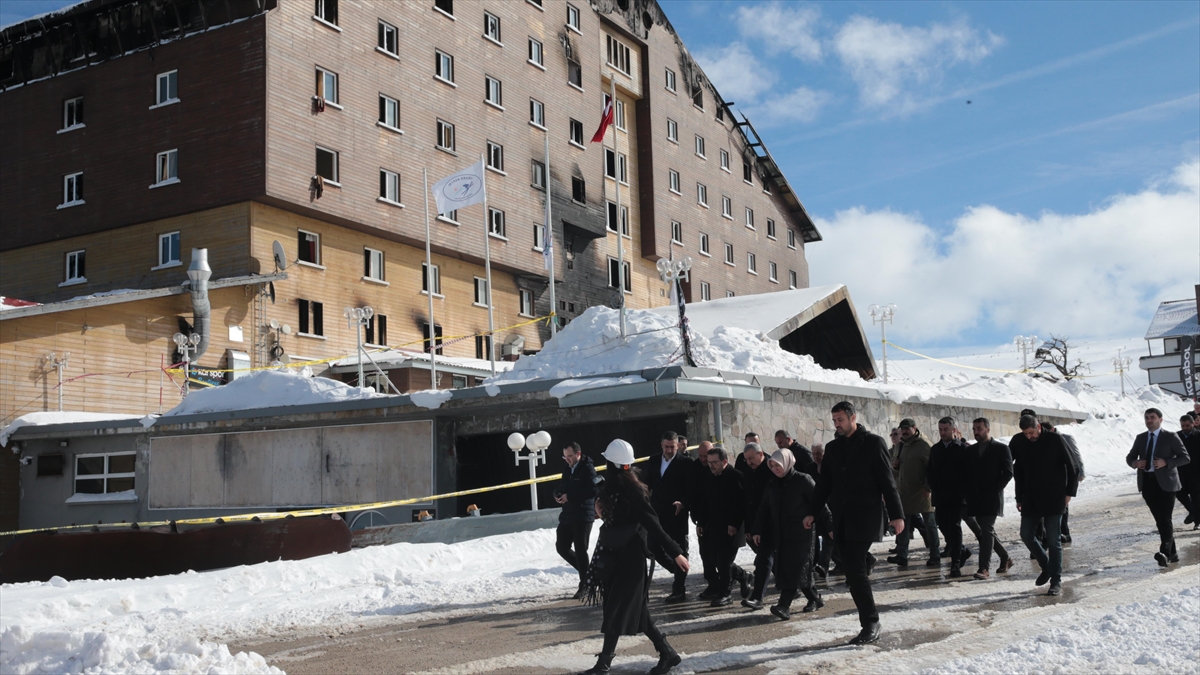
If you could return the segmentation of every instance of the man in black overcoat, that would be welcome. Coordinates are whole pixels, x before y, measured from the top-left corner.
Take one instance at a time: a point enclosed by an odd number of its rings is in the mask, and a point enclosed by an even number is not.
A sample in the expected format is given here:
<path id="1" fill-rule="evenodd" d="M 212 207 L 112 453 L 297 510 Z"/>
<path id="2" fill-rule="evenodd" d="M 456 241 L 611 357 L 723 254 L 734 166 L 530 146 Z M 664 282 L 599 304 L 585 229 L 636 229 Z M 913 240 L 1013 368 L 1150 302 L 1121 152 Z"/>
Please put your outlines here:
<path id="1" fill-rule="evenodd" d="M 707 451 L 706 458 L 711 475 L 704 485 L 703 495 L 694 504 L 698 521 L 697 531 L 706 564 L 712 564 L 715 573 L 713 584 L 701 597 L 710 597 L 714 607 L 729 605 L 732 601 L 730 590 L 733 580 L 740 581 L 745 592 L 743 596 L 748 595 L 749 588 L 745 572 L 733 562 L 744 541 L 745 500 L 742 474 L 728 464 L 728 453 L 718 444 Z"/>
<path id="2" fill-rule="evenodd" d="M 667 431 L 662 436 L 660 453 L 651 456 L 642 466 L 645 482 L 651 492 L 650 500 L 663 529 L 681 548 L 686 558 L 689 550 L 688 525 L 688 508 L 695 468 L 691 460 L 678 452 L 677 432 Z M 661 547 L 652 546 L 653 557 L 660 565 L 674 576 L 672 593 L 666 598 L 666 602 L 681 602 L 686 599 L 685 587 L 687 572 L 679 568 Z"/>
<path id="3" fill-rule="evenodd" d="M 839 544 L 842 561 L 851 595 L 858 609 L 862 631 L 850 642 L 855 645 L 876 642 L 880 635 L 879 615 L 874 600 L 867 568 L 867 557 L 871 544 L 882 540 L 885 524 L 885 506 L 887 514 L 903 514 L 903 508 L 896 486 L 887 445 L 883 438 L 869 432 L 857 422 L 856 411 L 851 403 L 842 400 L 832 408 L 832 419 L 838 435 L 826 445 L 825 454 L 818 477 L 813 507 L 816 511 L 827 505 L 832 512 L 833 522 L 832 536 Z M 903 517 L 890 521 L 898 534 L 904 531 Z M 811 527 L 815 519 L 811 516 L 804 518 L 804 527 Z"/>
<path id="4" fill-rule="evenodd" d="M 928 479 L 931 491 L 932 504 L 936 510 L 936 522 L 946 541 L 946 553 L 950 560 L 951 568 L 949 576 L 953 578 L 961 577 L 961 567 L 969 553 L 964 550 L 962 528 L 966 498 L 966 445 L 957 434 L 956 421 L 951 417 L 944 417 L 938 423 L 939 441 L 931 446 L 928 468 Z"/>
<path id="5" fill-rule="evenodd" d="M 575 599 L 583 598 L 587 569 L 589 564 L 588 547 L 595 517 L 595 498 L 598 493 L 595 468 L 591 459 L 583 454 L 579 444 L 574 442 L 563 449 L 563 458 L 567 465 L 562 474 L 561 484 L 555 492 L 555 501 L 562 506 L 556 535 L 556 551 L 579 572 L 580 580 Z"/>
<path id="6" fill-rule="evenodd" d="M 753 535 L 766 535 L 753 529 L 762 500 L 768 484 L 774 476 L 768 466 L 767 458 L 761 446 L 756 441 L 748 441 L 740 455 L 741 461 L 745 499 L 746 539 L 755 554 L 753 581 L 753 588 L 748 598 L 742 600 L 742 605 L 748 608 L 758 610 L 763 608 L 763 596 L 767 579 L 772 567 L 772 544 L 768 535 L 762 544 L 754 544 Z"/>
<path id="7" fill-rule="evenodd" d="M 973 421 L 972 429 L 976 444 L 966 449 L 966 511 L 969 517 L 975 518 L 978 525 L 979 557 L 975 579 L 984 580 L 990 578 L 990 566 L 993 547 L 999 558 L 997 573 L 1006 573 L 1015 564 L 1001 543 L 995 531 L 995 521 L 1003 515 L 1004 489 L 1013 477 L 1013 462 L 1008 446 L 990 437 L 990 420 L 980 417 Z"/>
<path id="8" fill-rule="evenodd" d="M 1077 492 L 1078 474 L 1064 442 L 1058 434 L 1043 431 L 1038 419 L 1031 415 L 1022 415 L 1019 424 L 1022 433 L 1015 435 L 1009 444 L 1014 460 L 1015 492 L 1017 507 L 1021 514 L 1021 538 L 1043 570 L 1034 584 L 1040 586 L 1050 581 L 1049 596 L 1061 595 L 1062 552 L 1061 535 L 1061 517 L 1064 509 Z M 1039 523 L 1046 532 L 1047 546 L 1043 546 L 1037 535 Z"/>
<path id="9" fill-rule="evenodd" d="M 1181 483 L 1181 489 L 1176 494 L 1177 500 L 1188 510 L 1188 515 L 1185 519 L 1184 524 L 1193 524 L 1193 529 L 1200 529 L 1200 429 L 1196 428 L 1195 419 L 1191 412 L 1180 417 L 1181 430 L 1178 434 L 1191 460 L 1188 464 L 1177 467 Z"/>

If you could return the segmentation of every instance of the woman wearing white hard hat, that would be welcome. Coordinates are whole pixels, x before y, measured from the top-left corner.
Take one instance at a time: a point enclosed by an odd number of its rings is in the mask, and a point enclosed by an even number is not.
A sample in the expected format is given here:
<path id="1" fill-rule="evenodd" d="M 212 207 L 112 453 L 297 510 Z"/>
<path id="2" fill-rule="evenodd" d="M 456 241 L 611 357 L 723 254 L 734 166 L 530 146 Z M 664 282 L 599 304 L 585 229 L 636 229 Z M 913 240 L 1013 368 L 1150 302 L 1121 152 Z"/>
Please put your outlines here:
<path id="1" fill-rule="evenodd" d="M 603 521 L 597 546 L 588 572 L 586 600 L 594 604 L 602 602 L 604 643 L 596 665 L 586 672 L 591 675 L 609 672 L 619 636 L 645 633 L 659 653 L 660 661 L 649 671 L 654 675 L 666 673 L 681 662 L 681 658 L 654 624 L 648 608 L 650 573 L 647 560 L 652 558 L 647 541 L 649 537 L 662 547 L 685 572 L 688 568 L 688 562 L 679 545 L 665 533 L 648 499 L 649 491 L 632 467 L 635 460 L 633 447 L 626 441 L 618 439 L 611 442 L 602 455 L 608 462 L 608 476 L 596 501 L 596 513 Z"/>

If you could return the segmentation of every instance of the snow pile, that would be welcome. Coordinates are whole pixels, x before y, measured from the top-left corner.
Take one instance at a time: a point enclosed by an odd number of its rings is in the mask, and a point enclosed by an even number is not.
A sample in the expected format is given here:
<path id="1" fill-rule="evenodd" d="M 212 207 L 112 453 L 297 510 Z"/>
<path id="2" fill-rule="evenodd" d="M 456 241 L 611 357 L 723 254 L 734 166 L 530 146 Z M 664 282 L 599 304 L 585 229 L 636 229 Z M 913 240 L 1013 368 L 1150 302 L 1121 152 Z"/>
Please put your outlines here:
<path id="1" fill-rule="evenodd" d="M 1135 672 L 1158 673 L 1200 673 L 1196 642 L 1196 618 L 1200 613 L 1200 587 L 1193 586 L 1161 597 L 1155 601 L 1121 606 L 1108 613 L 1082 614 L 1075 623 L 1052 629 L 1042 635 L 1015 643 L 1002 650 L 959 659 L 923 672 L 932 675 L 956 675 L 962 673 L 981 675 L 1047 671 L 1069 673 L 1122 673 Z"/>
<path id="2" fill-rule="evenodd" d="M 375 398 L 382 395 L 371 389 L 354 387 L 329 378 L 313 377 L 306 372 L 295 372 L 284 369 L 255 371 L 225 385 L 192 392 L 177 406 L 162 416 L 165 417 L 202 413 L 325 403 Z"/>
<path id="3" fill-rule="evenodd" d="M 162 669 L 191 672 L 270 672 L 262 657 L 254 653 L 231 655 L 221 642 L 302 627 L 326 626 L 374 615 L 399 615 L 458 605 L 477 608 L 480 601 L 491 603 L 574 588 L 579 575 L 556 554 L 554 529 L 495 536 L 456 544 L 399 544 L 373 547 L 298 561 L 281 561 L 207 572 L 122 581 L 36 582 L 3 586 L 3 611 L 0 615 L 0 673 L 65 672 L 149 672 Z"/>
<path id="4" fill-rule="evenodd" d="M 141 418 L 141 415 L 134 415 L 113 413 L 67 412 L 55 411 L 30 413 L 16 419 L 0 431 L 0 447 L 5 447 L 10 437 L 19 429 L 23 427 L 48 426 L 53 425 L 86 422 L 93 422 L 116 421 Z"/>
<path id="5" fill-rule="evenodd" d="M 437 409 L 444 403 L 452 398 L 453 390 L 422 390 L 424 391 L 411 392 L 409 395 L 413 404 L 428 409 Z"/>

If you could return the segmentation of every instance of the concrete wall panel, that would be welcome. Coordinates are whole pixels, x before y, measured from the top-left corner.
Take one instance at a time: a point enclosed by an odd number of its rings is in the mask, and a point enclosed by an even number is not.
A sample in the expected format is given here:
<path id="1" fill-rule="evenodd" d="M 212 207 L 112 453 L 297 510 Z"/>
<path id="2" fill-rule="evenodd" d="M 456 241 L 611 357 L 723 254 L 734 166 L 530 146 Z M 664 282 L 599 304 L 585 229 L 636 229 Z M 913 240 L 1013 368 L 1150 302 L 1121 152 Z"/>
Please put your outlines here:
<path id="1" fill-rule="evenodd" d="M 273 483 L 268 503 L 275 505 L 313 505 L 321 502 L 321 473 L 323 469 L 321 442 L 323 430 L 298 429 L 270 432 L 262 435 L 269 437 L 271 445 Z"/>

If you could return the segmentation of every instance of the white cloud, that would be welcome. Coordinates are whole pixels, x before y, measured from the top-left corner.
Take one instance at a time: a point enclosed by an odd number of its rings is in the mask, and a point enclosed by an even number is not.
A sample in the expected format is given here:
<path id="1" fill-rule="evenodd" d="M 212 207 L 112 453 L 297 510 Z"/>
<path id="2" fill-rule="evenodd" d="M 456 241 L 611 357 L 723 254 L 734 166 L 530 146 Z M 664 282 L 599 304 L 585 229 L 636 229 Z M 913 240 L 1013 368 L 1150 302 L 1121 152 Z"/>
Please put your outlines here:
<path id="1" fill-rule="evenodd" d="M 750 107 L 750 115 L 764 126 L 782 125 L 791 122 L 813 122 L 821 110 L 832 98 L 829 93 L 804 87 L 800 87 L 789 93 L 770 98 Z"/>
<path id="2" fill-rule="evenodd" d="M 749 7 L 740 7 L 734 17 L 741 35 L 760 41 L 768 53 L 790 52 L 796 58 L 806 61 L 818 61 L 822 55 L 822 42 L 815 34 L 820 14 L 815 6 L 786 6 L 778 1 L 768 4 Z"/>
<path id="3" fill-rule="evenodd" d="M 913 345 L 952 341 L 975 328 L 1087 338 L 1122 337 L 1142 334 L 1159 300 L 1192 298 L 1197 271 L 1196 247 L 1200 214 L 1200 159 L 1179 165 L 1169 179 L 1135 194 L 1114 196 L 1101 207 L 1086 214 L 1041 213 L 1034 218 L 985 205 L 970 208 L 944 232 L 937 231 L 915 215 L 857 208 L 837 213 L 833 220 L 817 219 L 825 241 L 808 247 L 812 284 L 845 283 L 853 295 L 865 326 L 871 323 L 864 310 L 872 303 L 895 303 L 899 306 L 893 334 Z"/>
<path id="4" fill-rule="evenodd" d="M 705 73 L 714 84 L 725 100 L 740 103 L 749 103 L 756 100 L 774 86 L 777 78 L 775 70 L 763 66 L 744 43 L 735 42 L 721 49 L 707 50 L 696 53 L 696 58 Z"/>
<path id="5" fill-rule="evenodd" d="M 833 47 L 859 88 L 861 100 L 865 106 L 878 108 L 889 106 L 902 113 L 910 110 L 917 104 L 912 88 L 936 82 L 948 67 L 965 62 L 974 63 L 984 58 L 1004 41 L 992 33 L 982 35 L 963 21 L 948 24 L 934 23 L 926 28 L 882 22 L 874 18 L 857 15 L 850 18 L 839 30 L 833 39 Z"/>

